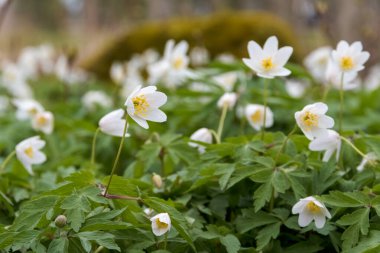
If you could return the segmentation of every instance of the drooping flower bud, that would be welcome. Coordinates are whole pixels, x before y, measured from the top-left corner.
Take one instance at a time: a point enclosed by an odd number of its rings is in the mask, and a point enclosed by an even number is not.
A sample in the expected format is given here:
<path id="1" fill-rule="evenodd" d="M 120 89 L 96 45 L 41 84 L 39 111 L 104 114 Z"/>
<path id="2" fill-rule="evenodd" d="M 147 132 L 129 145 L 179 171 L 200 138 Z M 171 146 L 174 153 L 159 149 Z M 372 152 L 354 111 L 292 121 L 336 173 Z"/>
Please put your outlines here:
<path id="1" fill-rule="evenodd" d="M 161 176 L 155 173 L 153 173 L 152 180 L 154 184 L 157 188 L 161 188 L 163 183 L 162 180 Z"/>
<path id="2" fill-rule="evenodd" d="M 54 221 L 56 226 L 60 228 L 62 228 L 66 225 L 67 221 L 67 220 L 66 216 L 62 215 L 60 215 L 56 217 L 55 221 Z"/>

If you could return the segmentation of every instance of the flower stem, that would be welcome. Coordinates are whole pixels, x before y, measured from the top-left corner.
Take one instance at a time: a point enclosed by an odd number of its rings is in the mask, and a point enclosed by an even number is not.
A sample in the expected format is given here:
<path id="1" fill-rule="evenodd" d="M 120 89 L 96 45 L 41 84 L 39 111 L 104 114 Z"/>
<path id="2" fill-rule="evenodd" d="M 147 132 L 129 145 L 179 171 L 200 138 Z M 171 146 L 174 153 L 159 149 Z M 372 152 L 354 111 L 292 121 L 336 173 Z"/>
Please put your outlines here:
<path id="1" fill-rule="evenodd" d="M 214 130 L 210 129 L 208 130 L 211 132 L 215 139 L 217 144 L 221 143 L 220 142 L 220 139 L 218 135 Z"/>
<path id="2" fill-rule="evenodd" d="M 261 131 L 261 139 L 263 142 L 265 133 L 266 119 L 267 104 L 268 88 L 268 79 L 265 79 L 264 82 L 263 98 L 264 112 L 263 119 L 263 123 Z"/>
<path id="3" fill-rule="evenodd" d="M 12 158 L 16 153 L 15 149 L 14 151 L 13 151 L 7 156 L 3 162 L 0 167 L 0 172 L 3 171 L 7 164 Z"/>
<path id="4" fill-rule="evenodd" d="M 222 109 L 222 113 L 220 118 L 218 127 L 217 134 L 219 141 L 220 142 L 221 140 L 224 124 L 227 113 L 228 108 L 228 104 L 224 104 Z"/>
<path id="5" fill-rule="evenodd" d="M 322 101 L 325 102 L 327 98 L 331 85 L 332 84 L 328 83 L 324 86 L 324 93 L 323 91 Z"/>
<path id="6" fill-rule="evenodd" d="M 346 138 L 342 136 L 339 137 L 344 141 L 350 146 L 360 155 L 364 158 L 367 156 L 361 151 L 352 143 Z"/>
<path id="7" fill-rule="evenodd" d="M 124 126 L 123 134 L 121 138 L 120 144 L 118 150 L 113 166 L 109 180 L 107 184 L 106 191 L 105 189 L 104 196 L 107 196 L 107 192 L 108 192 L 111 181 L 116 169 L 121 152 L 125 138 L 125 136 L 127 129 L 128 122 L 127 119 L 127 115 L 126 117 L 126 122 Z"/>
<path id="8" fill-rule="evenodd" d="M 342 134 L 342 126 L 343 114 L 344 98 L 343 84 L 344 72 L 341 73 L 340 84 L 340 105 L 339 122 L 339 134 Z"/>
<path id="9" fill-rule="evenodd" d="M 97 128 L 93 138 L 92 144 L 91 157 L 91 163 L 92 165 L 95 164 L 95 155 L 96 145 L 96 141 L 99 131 L 100 133 L 100 128 Z"/>
<path id="10" fill-rule="evenodd" d="M 276 165 L 279 158 L 286 145 L 288 140 L 289 140 L 290 136 L 294 134 L 297 129 L 297 125 L 295 125 L 291 131 L 286 137 L 282 144 L 280 149 L 277 154 L 275 158 L 275 165 Z"/>

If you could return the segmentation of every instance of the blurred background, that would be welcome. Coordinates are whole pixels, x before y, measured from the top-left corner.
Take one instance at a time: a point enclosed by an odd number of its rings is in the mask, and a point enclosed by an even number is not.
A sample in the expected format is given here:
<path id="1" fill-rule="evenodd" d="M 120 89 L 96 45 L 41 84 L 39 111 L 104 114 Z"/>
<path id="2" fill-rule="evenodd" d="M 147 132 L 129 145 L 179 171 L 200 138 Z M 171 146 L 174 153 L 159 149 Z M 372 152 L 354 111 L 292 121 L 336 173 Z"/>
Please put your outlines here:
<path id="1" fill-rule="evenodd" d="M 235 11 L 241 11 L 266 12 L 279 18 L 292 30 L 291 37 L 295 36 L 300 46 L 299 53 L 303 55 L 316 47 L 329 44 L 334 47 L 339 40 L 344 39 L 350 42 L 357 40 L 362 41 L 365 49 L 371 53 L 370 64 L 379 63 L 380 19 L 380 1 L 374 0 L 259 0 L 123 0 L 0 0 L 1 9 L 0 14 L 0 58 L 15 58 L 22 48 L 29 45 L 37 45 L 48 42 L 63 51 L 73 53 L 79 62 L 97 53 L 107 43 L 123 36 L 140 25 L 148 22 L 155 23 L 178 17 L 185 17 L 198 18 L 202 16 L 227 12 L 233 16 Z M 220 27 L 219 31 L 222 35 L 229 32 Z M 161 29 L 166 29 L 164 24 Z"/>

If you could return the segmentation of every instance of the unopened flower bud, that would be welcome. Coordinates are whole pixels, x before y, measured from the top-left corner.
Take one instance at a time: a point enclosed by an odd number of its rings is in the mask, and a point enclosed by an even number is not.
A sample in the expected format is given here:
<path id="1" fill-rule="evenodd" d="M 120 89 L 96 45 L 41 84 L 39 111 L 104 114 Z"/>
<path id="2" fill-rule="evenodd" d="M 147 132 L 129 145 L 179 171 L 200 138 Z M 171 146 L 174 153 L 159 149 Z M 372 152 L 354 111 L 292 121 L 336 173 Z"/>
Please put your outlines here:
<path id="1" fill-rule="evenodd" d="M 55 221 L 54 221 L 56 226 L 60 228 L 62 228 L 66 225 L 67 221 L 67 220 L 66 216 L 62 215 L 60 215 L 56 217 Z"/>
<path id="2" fill-rule="evenodd" d="M 161 176 L 157 174 L 153 173 L 152 180 L 154 184 L 157 188 L 161 188 L 162 186 L 162 182 L 163 184 Z"/>

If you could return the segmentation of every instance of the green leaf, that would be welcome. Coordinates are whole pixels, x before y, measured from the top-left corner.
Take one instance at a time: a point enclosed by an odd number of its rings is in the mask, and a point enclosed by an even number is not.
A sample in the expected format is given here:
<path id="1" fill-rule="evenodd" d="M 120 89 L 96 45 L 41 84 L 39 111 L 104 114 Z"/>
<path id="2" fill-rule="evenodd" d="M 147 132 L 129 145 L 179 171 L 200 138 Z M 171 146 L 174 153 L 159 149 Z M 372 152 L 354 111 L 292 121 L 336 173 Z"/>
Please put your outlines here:
<path id="1" fill-rule="evenodd" d="M 341 237 L 343 241 L 342 246 L 343 252 L 349 252 L 346 250 L 350 250 L 352 247 L 352 246 L 356 245 L 359 239 L 359 236 L 360 228 L 358 224 L 354 224 L 354 225 L 349 226 L 343 233 Z"/>
<path id="2" fill-rule="evenodd" d="M 257 250 L 261 250 L 265 248 L 264 247 L 268 245 L 268 244 L 272 238 L 275 239 L 279 235 L 281 224 L 281 222 L 277 222 L 277 223 L 272 224 L 265 227 L 259 231 L 257 237 L 256 235 L 257 245 Z"/>
<path id="3" fill-rule="evenodd" d="M 262 211 L 258 211 L 256 214 L 252 208 L 248 209 L 246 209 L 242 210 L 243 215 L 238 217 L 236 220 L 236 224 L 237 230 L 240 234 L 243 234 L 254 228 L 262 226 L 269 224 L 275 223 L 279 221 L 279 219 L 269 214 Z"/>
<path id="4" fill-rule="evenodd" d="M 362 208 L 358 210 L 357 210 L 350 214 L 347 214 L 340 218 L 337 222 L 337 224 L 342 225 L 349 225 L 358 224 L 360 228 L 361 233 L 365 236 L 368 232 L 369 226 L 369 215 L 370 209 L 368 208 Z"/>
<path id="5" fill-rule="evenodd" d="M 374 253 L 379 252 L 380 242 L 380 231 L 376 230 L 371 230 L 368 235 L 368 236 L 360 240 L 360 242 L 353 248 L 348 251 L 351 253 Z"/>
<path id="6" fill-rule="evenodd" d="M 271 182 L 267 182 L 267 183 L 261 185 L 254 193 L 253 200 L 254 198 L 254 208 L 255 212 L 259 211 L 265 204 L 265 203 L 269 201 L 271 197 L 273 192 L 273 188 Z"/>
<path id="7" fill-rule="evenodd" d="M 359 199 L 351 193 L 345 193 L 338 191 L 333 191 L 328 194 L 330 195 L 324 195 L 321 197 L 323 201 L 324 202 L 329 205 L 333 206 L 342 207 L 360 207 L 364 205 Z"/>
<path id="8" fill-rule="evenodd" d="M 68 253 L 68 249 L 69 243 L 68 239 L 64 237 L 60 237 L 60 238 L 55 239 L 51 241 L 48 248 L 47 253 Z"/>
<path id="9" fill-rule="evenodd" d="M 220 239 L 221 244 L 225 246 L 228 253 L 237 253 L 239 250 L 241 245 L 240 242 L 237 237 L 231 234 L 229 234 L 221 238 Z"/>

